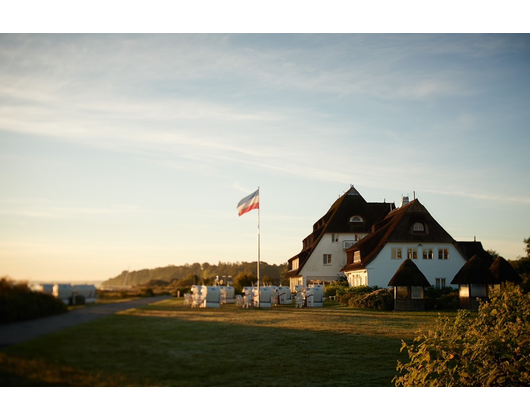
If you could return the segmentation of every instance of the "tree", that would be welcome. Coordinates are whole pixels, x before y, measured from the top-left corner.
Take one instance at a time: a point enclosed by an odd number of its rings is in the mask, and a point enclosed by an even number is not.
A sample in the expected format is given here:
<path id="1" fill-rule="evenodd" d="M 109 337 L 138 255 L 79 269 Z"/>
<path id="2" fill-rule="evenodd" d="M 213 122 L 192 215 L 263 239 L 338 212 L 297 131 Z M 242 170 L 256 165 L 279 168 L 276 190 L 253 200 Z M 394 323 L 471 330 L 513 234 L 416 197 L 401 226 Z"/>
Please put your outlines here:
<path id="1" fill-rule="evenodd" d="M 257 278 L 254 274 L 248 273 L 239 273 L 233 280 L 233 286 L 236 292 L 237 293 L 241 293 L 244 287 L 249 287 L 257 283 Z"/>
<path id="2" fill-rule="evenodd" d="M 509 286 L 504 291 L 495 293 L 491 300 L 480 305 L 477 316 L 473 317 L 469 311 L 459 311 L 454 319 L 444 316 L 439 317 L 433 330 L 428 331 L 415 338 L 413 343 L 409 345 L 403 342 L 402 351 L 407 350 L 410 361 L 406 363 L 398 362 L 397 371 L 403 373 L 392 379 L 396 386 L 471 386 L 475 387 L 492 386 L 528 386 L 530 382 L 530 295 L 523 293 L 517 286 Z"/>
<path id="3" fill-rule="evenodd" d="M 527 255 L 528 258 L 530 258 L 530 237 L 523 240 L 523 241 L 525 244 L 525 251 Z"/>
<path id="4" fill-rule="evenodd" d="M 493 261 L 499 257 L 500 255 L 497 251 L 493 250 L 487 250 L 486 252 L 491 255 L 491 256 L 493 260 Z"/>

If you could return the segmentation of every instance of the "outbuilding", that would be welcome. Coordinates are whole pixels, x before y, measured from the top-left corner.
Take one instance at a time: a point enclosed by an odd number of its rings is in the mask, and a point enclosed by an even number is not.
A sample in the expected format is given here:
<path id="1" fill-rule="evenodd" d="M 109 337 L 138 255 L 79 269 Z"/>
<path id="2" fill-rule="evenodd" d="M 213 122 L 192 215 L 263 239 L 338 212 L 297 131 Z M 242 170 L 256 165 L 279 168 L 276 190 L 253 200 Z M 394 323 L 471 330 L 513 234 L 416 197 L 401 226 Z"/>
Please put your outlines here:
<path id="1" fill-rule="evenodd" d="M 82 297 L 83 302 L 87 304 L 92 303 L 96 303 L 97 297 L 97 288 L 93 285 L 73 285 L 73 293 L 75 302 L 76 304 L 79 299 L 80 301 L 79 297 Z"/>
<path id="2" fill-rule="evenodd" d="M 458 272 L 450 284 L 459 286 L 459 297 L 461 309 L 466 309 L 477 312 L 481 301 L 489 299 L 489 289 L 497 285 L 501 285 L 501 280 L 497 279 L 482 258 L 475 254 Z"/>
<path id="3" fill-rule="evenodd" d="M 68 284 L 54 284 L 53 289 L 53 296 L 62 301 L 63 301 L 64 304 L 68 305 L 72 305 L 74 304 L 73 299 L 74 294 L 72 285 Z"/>
<path id="4" fill-rule="evenodd" d="M 500 281 L 501 287 L 505 287 L 509 283 L 518 284 L 522 284 L 523 280 L 515 270 L 511 264 L 502 257 L 498 256 L 493 263 L 490 268 L 490 270 L 496 278 L 496 279 Z"/>
<path id="5" fill-rule="evenodd" d="M 429 287 L 430 284 L 425 276 L 411 259 L 406 259 L 400 266 L 388 284 L 394 288 L 394 310 L 399 311 L 421 311 L 425 310 L 425 287 Z"/>

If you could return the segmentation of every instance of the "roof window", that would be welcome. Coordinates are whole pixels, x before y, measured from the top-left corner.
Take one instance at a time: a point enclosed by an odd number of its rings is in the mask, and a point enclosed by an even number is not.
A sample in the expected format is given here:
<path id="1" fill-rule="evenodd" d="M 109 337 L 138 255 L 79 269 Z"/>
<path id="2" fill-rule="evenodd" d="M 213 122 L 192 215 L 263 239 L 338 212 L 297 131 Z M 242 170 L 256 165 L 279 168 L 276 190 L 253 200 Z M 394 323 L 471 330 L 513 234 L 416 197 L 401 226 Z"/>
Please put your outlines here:
<path id="1" fill-rule="evenodd" d="M 357 216 L 353 216 L 350 218 L 350 222 L 353 223 L 362 223 L 365 221 L 361 218 L 363 217 Z"/>
<path id="2" fill-rule="evenodd" d="M 415 222 L 412 229 L 414 233 L 425 233 L 425 226 L 424 224 L 420 222 Z"/>

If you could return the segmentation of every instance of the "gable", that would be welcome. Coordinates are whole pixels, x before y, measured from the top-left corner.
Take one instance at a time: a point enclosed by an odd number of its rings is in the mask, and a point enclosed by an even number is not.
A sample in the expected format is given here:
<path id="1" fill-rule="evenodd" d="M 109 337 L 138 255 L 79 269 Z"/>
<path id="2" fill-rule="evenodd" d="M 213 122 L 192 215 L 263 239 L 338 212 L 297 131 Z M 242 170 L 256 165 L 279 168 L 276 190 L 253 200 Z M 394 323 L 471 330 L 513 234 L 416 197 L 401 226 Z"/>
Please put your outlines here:
<path id="1" fill-rule="evenodd" d="M 511 264 L 502 257 L 499 256 L 493 263 L 490 268 L 490 270 L 495 277 L 501 282 L 505 282 L 522 283 L 523 280 L 515 270 Z"/>
<path id="2" fill-rule="evenodd" d="M 298 275 L 308 260 L 318 244 L 326 233 L 368 233 L 374 224 L 384 219 L 395 206 L 393 203 L 367 203 L 353 186 L 347 192 L 336 200 L 325 215 L 318 220 L 313 226 L 313 232 L 303 240 L 303 246 L 301 252 L 288 260 L 290 269 L 288 276 L 293 277 Z M 293 262 L 298 259 L 298 268 L 293 268 Z"/>
<path id="3" fill-rule="evenodd" d="M 451 282 L 451 284 L 459 285 L 464 284 L 500 284 L 501 280 L 497 279 L 490 270 L 488 265 L 477 255 L 475 255 L 460 269 Z"/>
<path id="4" fill-rule="evenodd" d="M 450 243 L 455 244 L 455 241 L 431 215 L 423 205 L 417 199 L 389 213 L 383 221 L 374 225 L 373 232 L 351 247 L 347 252 L 347 264 L 341 271 L 348 271 L 363 268 L 376 257 L 387 243 L 416 243 L 420 242 L 443 243 Z M 355 255 L 360 256 L 360 258 L 354 258 Z"/>
<path id="5" fill-rule="evenodd" d="M 414 286 L 429 287 L 430 284 L 425 276 L 411 259 L 406 259 L 401 265 L 396 272 L 388 284 L 388 286 Z"/>

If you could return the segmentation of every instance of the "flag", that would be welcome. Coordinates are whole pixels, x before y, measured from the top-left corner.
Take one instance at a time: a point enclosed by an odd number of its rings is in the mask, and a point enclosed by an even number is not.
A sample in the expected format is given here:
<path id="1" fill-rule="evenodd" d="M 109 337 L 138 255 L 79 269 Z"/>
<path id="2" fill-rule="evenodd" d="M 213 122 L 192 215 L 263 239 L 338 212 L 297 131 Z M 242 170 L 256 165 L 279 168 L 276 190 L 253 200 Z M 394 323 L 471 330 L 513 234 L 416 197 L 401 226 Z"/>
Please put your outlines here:
<path id="1" fill-rule="evenodd" d="M 239 215 L 240 216 L 250 211 L 255 209 L 259 209 L 259 189 L 253 193 L 249 195 L 244 198 L 239 202 L 237 207 Z"/>

